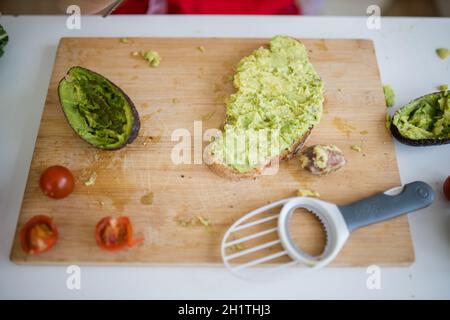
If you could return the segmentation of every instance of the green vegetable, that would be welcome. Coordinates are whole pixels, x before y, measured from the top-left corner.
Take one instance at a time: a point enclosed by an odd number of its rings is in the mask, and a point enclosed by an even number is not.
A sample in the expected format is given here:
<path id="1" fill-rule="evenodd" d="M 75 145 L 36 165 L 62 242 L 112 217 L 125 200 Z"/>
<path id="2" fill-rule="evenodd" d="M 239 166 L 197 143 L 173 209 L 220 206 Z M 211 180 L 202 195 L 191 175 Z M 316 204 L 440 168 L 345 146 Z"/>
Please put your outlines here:
<path id="1" fill-rule="evenodd" d="M 0 24 L 0 57 L 2 56 L 4 52 L 4 48 L 8 42 L 9 38 L 8 35 L 3 27 Z"/>
<path id="2" fill-rule="evenodd" d="M 392 120 L 389 113 L 386 113 L 385 120 L 385 126 L 388 131 L 390 130 Z"/>
<path id="3" fill-rule="evenodd" d="M 450 54 L 450 50 L 446 48 L 439 48 L 437 49 L 436 50 L 436 54 L 438 55 L 440 59 L 445 60 Z"/>
<path id="4" fill-rule="evenodd" d="M 395 103 L 395 94 L 391 86 L 389 85 L 384 85 L 383 88 L 386 104 L 387 107 L 392 107 Z"/>
<path id="5" fill-rule="evenodd" d="M 134 105 L 127 95 L 118 87 L 102 76 L 90 70 L 80 67 L 72 67 L 68 72 L 65 78 L 60 81 L 58 88 L 58 92 L 61 105 L 65 115 L 72 129 L 83 139 L 89 143 L 99 148 L 112 150 L 121 148 L 135 139 L 138 133 L 140 126 L 138 114 Z"/>
<path id="6" fill-rule="evenodd" d="M 269 48 L 261 47 L 240 61 L 237 67 L 233 82 L 236 92 L 229 97 L 226 104 L 226 119 L 223 135 L 218 136 L 211 145 L 210 152 L 217 159 L 228 166 L 240 172 L 246 172 L 260 165 L 269 157 L 279 155 L 283 150 L 288 149 L 314 126 L 319 123 L 322 114 L 323 92 L 323 82 L 308 59 L 306 47 L 300 42 L 287 36 L 276 36 L 270 42 Z M 250 152 L 258 147 L 251 145 L 250 135 L 257 135 L 262 132 L 269 132 L 266 136 L 268 145 L 276 149 L 274 154 L 270 147 L 258 152 Z M 236 138 L 246 137 L 243 151 L 238 153 L 240 160 L 234 162 L 235 155 L 233 145 Z M 279 133 L 277 141 L 272 141 L 271 134 L 278 131 Z"/>
<path id="7" fill-rule="evenodd" d="M 161 58 L 158 52 L 151 50 L 142 53 L 142 57 L 150 63 L 148 64 L 152 67 L 158 67 L 162 59 Z"/>
<path id="8" fill-rule="evenodd" d="M 414 100 L 398 110 L 394 115 L 392 120 L 392 124 L 396 129 L 392 132 L 397 138 L 417 141 L 426 140 L 428 144 L 442 144 L 444 140 L 450 142 L 450 91 L 442 91 L 433 93 Z"/>
<path id="9" fill-rule="evenodd" d="M 438 88 L 440 91 L 447 91 L 448 89 L 448 85 L 446 84 L 441 84 L 443 85 L 439 85 Z"/>

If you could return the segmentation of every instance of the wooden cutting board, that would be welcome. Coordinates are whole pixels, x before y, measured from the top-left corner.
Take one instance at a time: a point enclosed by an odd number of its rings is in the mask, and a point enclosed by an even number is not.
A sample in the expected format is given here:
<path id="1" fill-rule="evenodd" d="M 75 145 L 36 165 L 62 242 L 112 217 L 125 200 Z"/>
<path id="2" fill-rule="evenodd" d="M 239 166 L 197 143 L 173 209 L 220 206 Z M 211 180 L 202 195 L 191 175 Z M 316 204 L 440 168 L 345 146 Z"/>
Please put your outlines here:
<path id="1" fill-rule="evenodd" d="M 325 177 L 315 177 L 301 170 L 296 159 L 282 163 L 278 174 L 239 182 L 231 182 L 215 175 L 203 164 L 174 165 L 171 159 L 171 151 L 178 142 L 170 140 L 173 130 L 184 128 L 194 133 L 194 121 L 203 120 L 203 130 L 219 127 L 224 119 L 224 98 L 233 92 L 230 77 L 238 61 L 258 47 L 269 43 L 267 39 L 196 38 L 133 38 L 124 44 L 117 38 L 62 38 L 59 45 L 16 231 L 11 257 L 15 263 L 48 264 L 159 264 L 212 265 L 221 263 L 220 243 L 225 230 L 242 215 L 269 202 L 295 195 L 297 188 L 309 188 L 319 192 L 323 200 L 344 204 L 401 184 L 393 142 L 385 127 L 386 108 L 373 43 L 369 40 L 342 40 L 304 39 L 311 61 L 325 82 L 326 99 L 322 121 L 313 131 L 307 144 L 334 143 L 344 151 L 348 163 L 342 170 Z M 60 107 L 56 90 L 59 81 L 70 67 L 76 65 L 83 66 L 102 74 L 122 88 L 136 104 L 141 120 L 139 136 L 134 143 L 119 151 L 100 151 L 79 139 L 66 122 Z M 402 217 L 358 230 L 353 234 L 335 262 L 335 266 L 406 265 L 415 261 L 407 217 Z M 99 219 L 109 215 L 128 215 L 132 221 L 135 232 L 145 237 L 145 244 L 117 253 L 100 251 L 94 239 L 94 228 Z M 61 236 L 52 251 L 30 257 L 21 251 L 17 233 L 27 220 L 39 213 L 53 216 Z M 45 168 L 56 163 L 71 169 L 77 179 L 74 193 L 62 200 L 53 200 L 43 195 L 38 186 L 39 177 Z M 150 68 L 146 62 L 130 53 L 150 49 L 158 51 L 163 59 L 159 68 Z M 311 217 L 304 217 L 302 228 L 312 251 L 320 240 L 314 231 L 318 226 Z M 201 225 L 184 226 L 179 222 L 199 216 L 210 219 L 212 226 L 208 228 Z M 83 182 L 95 171 L 98 178 L 93 186 L 85 186 Z M 141 204 L 141 197 L 153 192 L 153 204 Z M 350 147 L 355 144 L 362 146 L 363 152 L 354 152 Z"/>

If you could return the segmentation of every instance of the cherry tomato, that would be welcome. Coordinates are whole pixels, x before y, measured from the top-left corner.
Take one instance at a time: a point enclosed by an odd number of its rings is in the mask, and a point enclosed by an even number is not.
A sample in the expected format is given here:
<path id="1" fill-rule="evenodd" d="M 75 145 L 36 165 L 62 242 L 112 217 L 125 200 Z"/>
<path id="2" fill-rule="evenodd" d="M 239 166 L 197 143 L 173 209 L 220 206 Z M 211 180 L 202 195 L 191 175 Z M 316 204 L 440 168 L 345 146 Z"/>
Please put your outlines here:
<path id="1" fill-rule="evenodd" d="M 65 167 L 59 165 L 55 165 L 48 168 L 43 172 L 40 178 L 40 187 L 44 194 L 52 198 L 59 199 L 63 198 L 67 196 L 73 191 L 74 187 L 74 178 L 71 172 Z"/>
<path id="2" fill-rule="evenodd" d="M 109 251 L 117 251 L 122 249 L 126 247 L 130 247 L 142 242 L 144 238 L 137 239 L 133 239 L 132 234 L 132 228 L 131 223 L 128 217 L 117 217 L 119 218 L 104 217 L 97 223 L 95 232 L 96 242 L 100 248 Z"/>
<path id="3" fill-rule="evenodd" d="M 450 202 L 450 175 L 445 181 L 443 186 L 443 190 L 444 194 L 448 201 L 449 200 Z"/>
<path id="4" fill-rule="evenodd" d="M 29 254 L 36 254 L 48 251 L 56 243 L 58 236 L 58 232 L 56 226 L 51 218 L 47 216 L 43 215 L 38 215 L 31 218 L 23 227 L 20 232 L 20 238 L 21 246 L 24 251 Z"/>

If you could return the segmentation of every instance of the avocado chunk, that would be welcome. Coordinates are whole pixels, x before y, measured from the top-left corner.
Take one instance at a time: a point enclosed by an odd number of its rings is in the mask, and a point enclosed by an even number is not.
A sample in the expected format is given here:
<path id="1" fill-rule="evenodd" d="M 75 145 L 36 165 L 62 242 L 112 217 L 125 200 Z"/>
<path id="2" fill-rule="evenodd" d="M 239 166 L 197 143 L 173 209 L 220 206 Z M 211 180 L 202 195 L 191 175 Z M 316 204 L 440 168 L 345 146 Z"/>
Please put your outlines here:
<path id="1" fill-rule="evenodd" d="M 385 97 L 386 105 L 388 108 L 392 107 L 395 103 L 395 94 L 391 86 L 389 85 L 384 85 L 383 88 L 384 95 Z"/>
<path id="2" fill-rule="evenodd" d="M 450 50 L 446 48 L 438 48 L 437 50 L 436 48 L 436 53 L 440 59 L 445 60 L 450 54 Z"/>
<path id="3" fill-rule="evenodd" d="M 306 48 L 301 42 L 287 36 L 279 35 L 272 38 L 268 47 L 260 47 L 248 56 L 243 58 L 237 66 L 233 81 L 236 92 L 229 96 L 226 103 L 226 119 L 223 129 L 223 134 L 219 135 L 210 146 L 211 155 L 220 162 L 242 174 L 262 165 L 268 158 L 278 156 L 285 150 L 291 149 L 295 142 L 319 123 L 322 113 L 322 105 L 324 100 L 323 89 L 323 82 L 309 61 Z M 251 136 L 265 136 L 269 148 L 260 148 L 257 140 L 253 146 Z M 239 150 L 238 141 L 240 137 L 246 137 Z"/>
<path id="4" fill-rule="evenodd" d="M 158 52 L 157 52 L 153 50 L 149 50 L 142 53 L 141 53 L 143 58 L 148 61 L 150 66 L 153 67 L 157 67 L 159 66 L 162 59 Z"/>
<path id="5" fill-rule="evenodd" d="M 445 144 L 450 143 L 450 91 L 446 90 L 429 94 L 412 101 L 398 110 L 393 116 L 391 126 L 391 131 L 394 137 L 401 142 L 409 145 L 418 146 L 423 146 Z"/>
<path id="6" fill-rule="evenodd" d="M 101 75 L 85 68 L 77 66 L 71 68 L 60 82 L 58 88 L 59 99 L 64 113 L 69 124 L 76 133 L 84 140 L 96 147 L 102 149 L 112 150 L 119 149 L 130 143 L 137 137 L 140 126 L 139 116 L 134 104 L 126 94 L 117 86 Z"/>

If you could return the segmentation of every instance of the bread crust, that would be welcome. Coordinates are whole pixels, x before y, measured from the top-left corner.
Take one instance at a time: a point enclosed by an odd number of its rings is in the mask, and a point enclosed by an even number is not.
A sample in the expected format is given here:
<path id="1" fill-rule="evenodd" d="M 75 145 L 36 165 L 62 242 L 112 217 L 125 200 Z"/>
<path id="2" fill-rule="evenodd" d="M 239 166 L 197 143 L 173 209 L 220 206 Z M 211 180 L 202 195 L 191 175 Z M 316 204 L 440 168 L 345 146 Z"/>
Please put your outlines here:
<path id="1" fill-rule="evenodd" d="M 258 167 L 256 167 L 251 170 L 247 172 L 242 173 L 235 169 L 218 162 L 212 158 L 207 159 L 210 160 L 208 166 L 213 172 L 220 176 L 234 181 L 238 181 L 242 179 L 255 178 L 263 173 L 264 169 L 270 167 L 274 162 L 278 160 L 280 162 L 287 159 L 290 159 L 298 153 L 302 149 L 308 138 L 313 128 L 312 126 L 305 134 L 300 137 L 293 143 L 289 149 L 285 149 L 280 155 L 273 159 L 269 159 L 264 163 Z"/>

